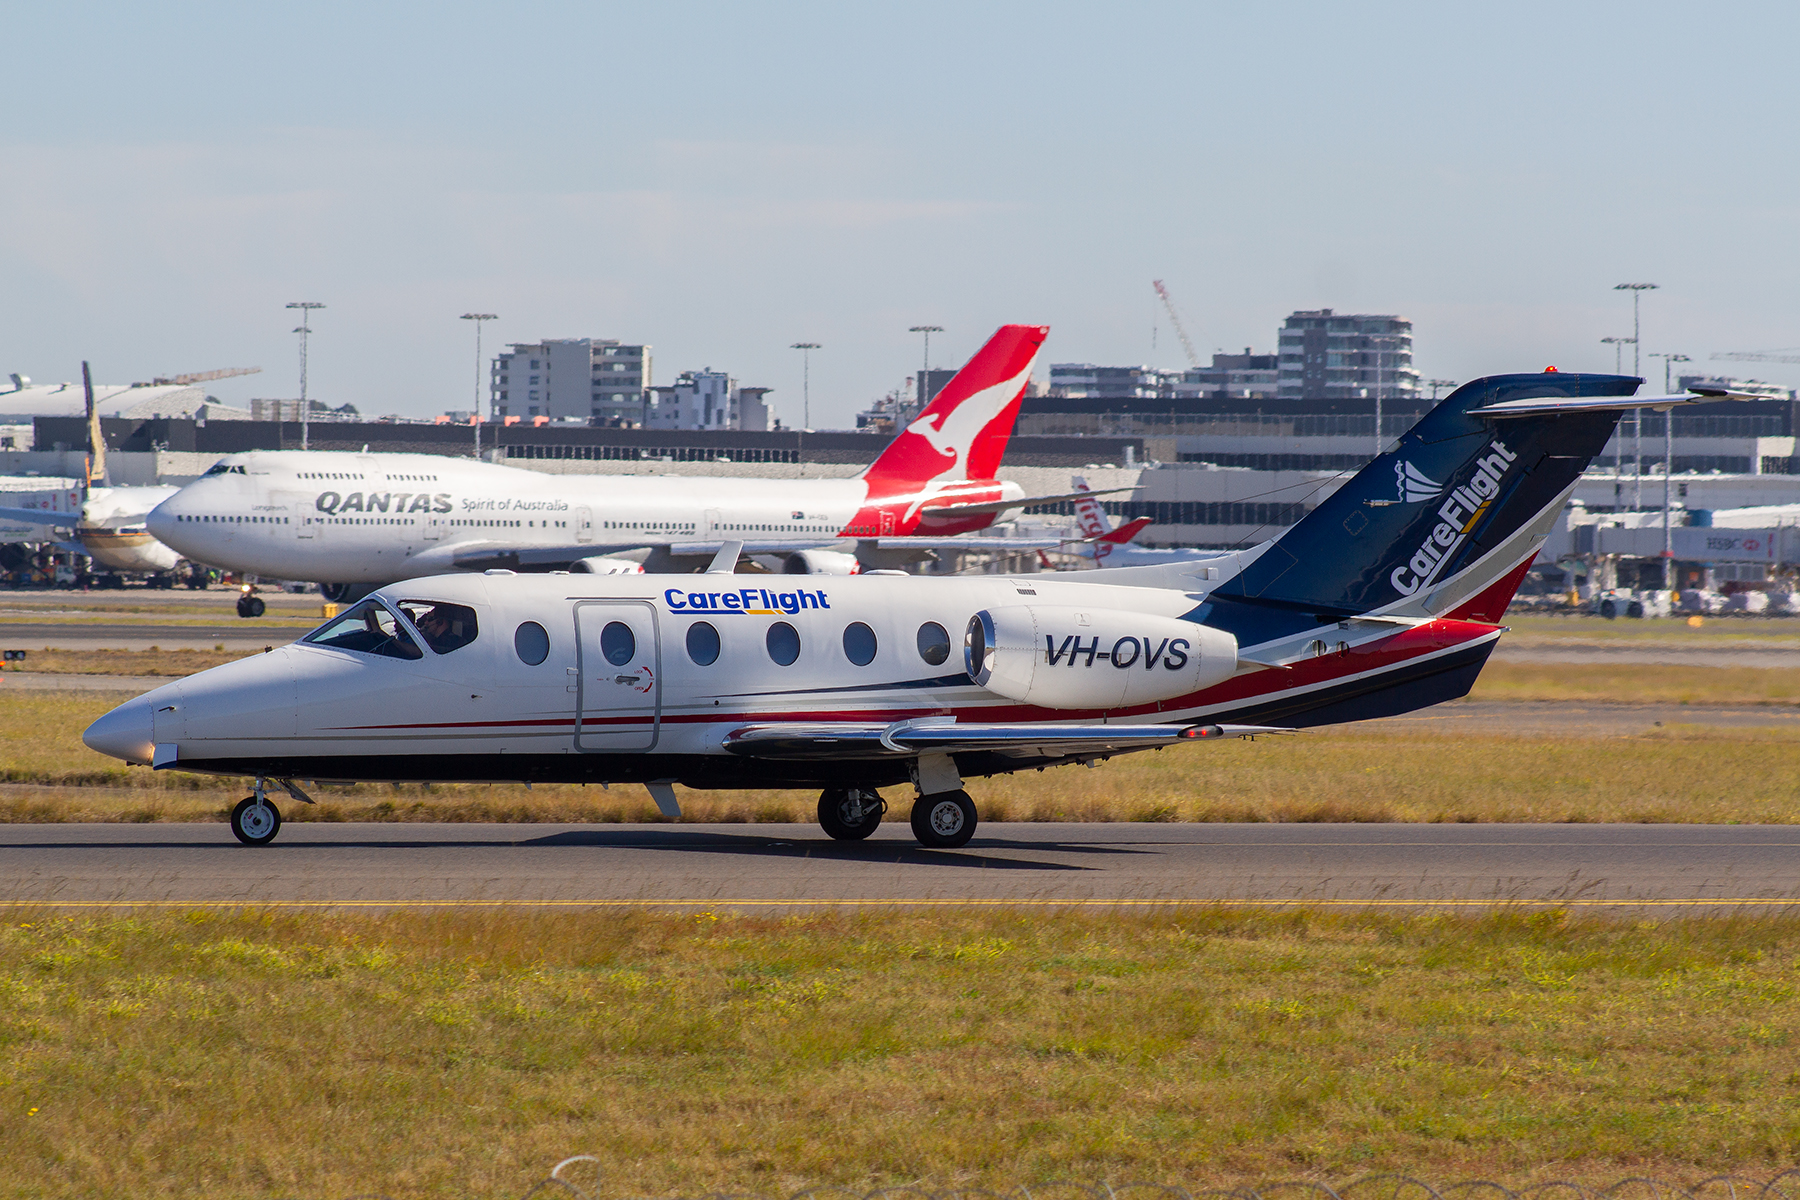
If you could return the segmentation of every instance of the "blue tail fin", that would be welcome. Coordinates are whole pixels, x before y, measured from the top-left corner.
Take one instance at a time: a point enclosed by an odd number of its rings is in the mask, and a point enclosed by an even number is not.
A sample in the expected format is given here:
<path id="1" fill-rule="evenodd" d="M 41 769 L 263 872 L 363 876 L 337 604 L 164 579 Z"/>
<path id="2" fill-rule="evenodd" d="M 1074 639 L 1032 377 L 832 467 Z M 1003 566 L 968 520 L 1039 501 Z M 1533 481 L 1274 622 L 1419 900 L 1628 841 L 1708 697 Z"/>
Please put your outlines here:
<path id="1" fill-rule="evenodd" d="M 1239 610 L 1235 625 L 1249 616 L 1248 609 L 1328 620 L 1389 608 L 1441 614 L 1449 601 L 1487 587 L 1521 565 L 1521 557 L 1552 520 L 1566 493 L 1612 435 L 1620 410 L 1580 411 L 1501 419 L 1469 415 L 1473 409 L 1521 398 L 1630 397 L 1642 381 L 1632 376 L 1546 373 L 1490 376 L 1463 385 L 1418 421 L 1400 440 L 1309 513 L 1236 577 L 1221 584 L 1208 599 Z"/>

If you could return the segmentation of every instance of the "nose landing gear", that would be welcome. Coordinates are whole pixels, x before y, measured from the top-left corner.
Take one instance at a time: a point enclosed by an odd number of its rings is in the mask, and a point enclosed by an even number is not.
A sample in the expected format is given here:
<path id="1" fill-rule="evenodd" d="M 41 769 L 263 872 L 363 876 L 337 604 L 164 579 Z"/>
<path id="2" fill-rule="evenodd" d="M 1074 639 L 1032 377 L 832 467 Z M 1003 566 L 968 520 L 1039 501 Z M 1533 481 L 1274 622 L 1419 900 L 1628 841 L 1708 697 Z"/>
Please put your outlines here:
<path id="1" fill-rule="evenodd" d="M 258 596 L 254 585 L 246 583 L 242 586 L 240 596 L 236 603 L 237 615 L 241 618 L 252 618 L 261 617 L 266 610 L 265 602 Z"/>
<path id="2" fill-rule="evenodd" d="M 270 780 L 259 776 L 255 782 L 252 795 L 244 799 L 235 806 L 231 814 L 230 823 L 233 834 L 241 842 L 247 845 L 261 846 L 269 844 L 279 832 L 282 822 L 279 810 L 268 798 Z M 274 784 L 294 799 L 309 804 L 316 802 L 291 779 L 276 779 Z"/>
<path id="3" fill-rule="evenodd" d="M 281 825 L 281 816 L 275 805 L 267 799 L 265 781 L 258 778 L 252 795 L 239 802 L 232 811 L 230 821 L 232 832 L 242 844 L 260 846 L 269 844 L 279 832 Z"/>

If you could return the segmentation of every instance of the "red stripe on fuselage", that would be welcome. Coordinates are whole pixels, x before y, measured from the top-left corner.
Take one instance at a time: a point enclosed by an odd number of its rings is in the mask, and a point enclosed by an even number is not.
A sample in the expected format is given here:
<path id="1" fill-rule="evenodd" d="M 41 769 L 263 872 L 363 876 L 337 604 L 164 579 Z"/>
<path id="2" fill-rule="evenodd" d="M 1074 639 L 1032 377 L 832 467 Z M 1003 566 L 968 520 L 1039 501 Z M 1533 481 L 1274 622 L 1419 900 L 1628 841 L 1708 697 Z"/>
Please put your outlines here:
<path id="1" fill-rule="evenodd" d="M 1433 653 L 1473 644 L 1496 634 L 1495 625 L 1447 619 L 1412 628 L 1361 646 L 1299 661 L 1284 669 L 1269 669 L 1234 678 L 1205 690 L 1161 703 L 1106 710 L 1059 710 L 1012 703 L 943 705 L 898 709 L 856 709 L 665 713 L 660 718 L 661 724 L 706 724 L 754 722 L 805 724 L 850 721 L 886 723 L 926 716 L 949 716 L 996 723 L 1067 722 L 1161 716 L 1171 713 L 1260 700 L 1275 694 L 1326 687 L 1349 678 L 1401 665 Z M 478 722 L 411 723 L 337 728 L 334 732 L 422 731 L 527 728 L 573 729 L 577 721 L 573 716 L 526 720 Z M 581 726 L 649 725 L 657 718 L 647 714 L 620 716 L 597 714 L 580 717 Z"/>

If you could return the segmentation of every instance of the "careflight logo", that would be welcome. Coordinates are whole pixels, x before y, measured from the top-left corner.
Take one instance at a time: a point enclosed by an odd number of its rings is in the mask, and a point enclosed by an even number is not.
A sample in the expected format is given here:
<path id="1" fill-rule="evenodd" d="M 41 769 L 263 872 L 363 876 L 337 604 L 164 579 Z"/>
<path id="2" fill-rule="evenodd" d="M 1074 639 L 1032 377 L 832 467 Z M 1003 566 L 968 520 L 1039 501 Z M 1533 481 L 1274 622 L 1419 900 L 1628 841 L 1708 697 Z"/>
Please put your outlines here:
<path id="1" fill-rule="evenodd" d="M 1398 498 L 1400 502 L 1421 502 L 1433 499 L 1443 493 L 1443 485 L 1432 480 L 1407 461 L 1402 460 L 1395 463 Z"/>
<path id="2" fill-rule="evenodd" d="M 1441 519 L 1407 563 L 1395 568 L 1390 574 L 1390 582 L 1400 594 L 1410 596 L 1434 582 L 1484 516 L 1516 459 L 1516 455 L 1497 439 L 1490 443 L 1490 452 L 1478 460 L 1469 479 L 1452 490 L 1437 512 Z M 1430 499 L 1443 492 L 1442 487 L 1419 475 L 1425 484 L 1437 488 L 1437 492 L 1417 499 Z M 1407 475 L 1401 474 L 1402 499 L 1406 499 Z"/>

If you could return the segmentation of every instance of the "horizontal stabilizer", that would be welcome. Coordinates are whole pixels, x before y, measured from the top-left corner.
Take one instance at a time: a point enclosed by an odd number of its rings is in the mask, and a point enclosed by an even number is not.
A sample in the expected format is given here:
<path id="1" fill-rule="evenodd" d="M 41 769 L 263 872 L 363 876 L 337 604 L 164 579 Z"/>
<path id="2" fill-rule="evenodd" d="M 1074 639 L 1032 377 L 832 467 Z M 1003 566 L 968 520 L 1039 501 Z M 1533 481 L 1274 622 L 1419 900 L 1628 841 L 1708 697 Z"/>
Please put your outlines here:
<path id="1" fill-rule="evenodd" d="M 922 514 L 932 516 L 994 514 L 1012 509 L 1075 501 L 1095 496 L 1142 490 L 1142 484 L 1094 490 L 1085 490 L 1061 494 L 1024 497 L 1018 499 L 987 502 L 944 505 L 940 506 L 928 504 L 920 510 Z"/>
<path id="2" fill-rule="evenodd" d="M 1750 400 L 1767 398 L 1720 389 L 1679 394 L 1641 397 L 1548 397 L 1513 400 L 1468 410 L 1468 416 L 1500 419 L 1582 412 L 1620 412 L 1644 408 L 1666 411 L 1676 406 L 1716 402 L 1722 400 Z"/>
<path id="3" fill-rule="evenodd" d="M 1120 725 L 959 723 L 939 717 L 883 724 L 841 722 L 755 724 L 732 730 L 721 743 L 725 751 L 745 757 L 789 760 L 852 758 L 883 758 L 928 753 L 997 752 L 1036 757 L 1081 757 L 1156 747 L 1181 742 L 1295 732 L 1289 728 L 1240 725 Z"/>

